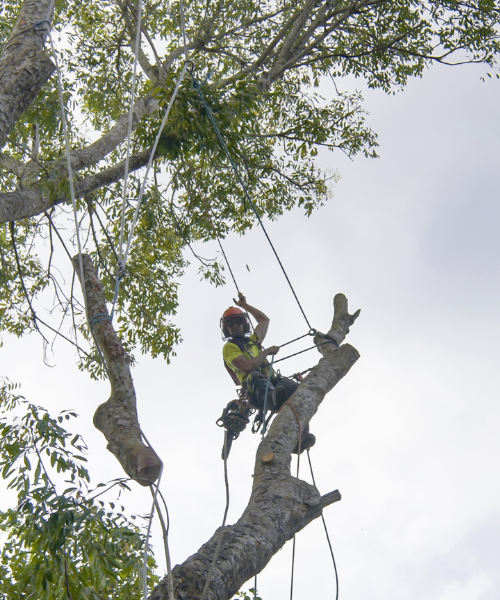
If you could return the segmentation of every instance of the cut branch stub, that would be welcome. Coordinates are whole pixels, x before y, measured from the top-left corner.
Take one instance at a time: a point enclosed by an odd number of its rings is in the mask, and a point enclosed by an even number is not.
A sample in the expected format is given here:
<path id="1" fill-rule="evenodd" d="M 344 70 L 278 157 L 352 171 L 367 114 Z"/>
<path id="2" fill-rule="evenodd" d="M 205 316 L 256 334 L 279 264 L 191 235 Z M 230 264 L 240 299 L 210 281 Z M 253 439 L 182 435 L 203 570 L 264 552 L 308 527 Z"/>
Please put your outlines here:
<path id="1" fill-rule="evenodd" d="M 142 485 L 147 486 L 154 482 L 159 476 L 162 466 L 162 462 L 152 448 L 144 444 L 143 437 L 138 421 L 135 392 L 129 366 L 129 358 L 118 336 L 114 330 L 107 310 L 103 286 L 89 256 L 81 254 L 84 282 L 83 289 L 89 326 L 93 327 L 94 338 L 102 352 L 111 386 L 111 395 L 108 401 L 99 406 L 94 416 L 94 424 L 104 435 L 108 442 L 108 448 L 117 458 L 127 474 Z M 81 280 L 80 259 L 78 255 L 73 258 L 73 267 Z"/>
<path id="2" fill-rule="evenodd" d="M 327 339 L 330 338 L 336 342 L 336 344 L 324 344 L 325 338 L 320 335 L 314 337 L 314 342 L 318 345 L 318 349 L 324 356 L 325 353 L 333 350 L 342 343 L 349 332 L 350 327 L 358 317 L 361 311 L 360 309 L 351 315 L 348 311 L 348 300 L 344 294 L 339 293 L 334 296 L 334 316 L 331 327 L 327 334 Z"/>

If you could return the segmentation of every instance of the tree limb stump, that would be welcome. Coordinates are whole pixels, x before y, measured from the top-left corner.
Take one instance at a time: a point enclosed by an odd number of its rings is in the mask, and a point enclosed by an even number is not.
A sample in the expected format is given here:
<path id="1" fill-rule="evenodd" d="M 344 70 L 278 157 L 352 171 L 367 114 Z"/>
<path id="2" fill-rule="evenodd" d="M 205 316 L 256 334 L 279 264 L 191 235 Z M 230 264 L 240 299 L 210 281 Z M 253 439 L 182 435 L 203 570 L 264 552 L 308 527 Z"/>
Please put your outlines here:
<path id="1" fill-rule="evenodd" d="M 104 435 L 108 443 L 108 448 L 117 458 L 128 476 L 146 487 L 158 479 L 162 466 L 162 462 L 152 448 L 144 444 L 143 437 L 138 420 L 135 391 L 130 371 L 129 358 L 118 336 L 114 330 L 107 309 L 103 286 L 89 256 L 82 253 L 84 283 L 83 287 L 89 325 L 93 330 L 95 340 L 102 352 L 111 386 L 111 396 L 107 401 L 99 406 L 94 415 L 94 424 Z M 73 257 L 73 266 L 80 280 L 81 278 L 79 255 Z"/>

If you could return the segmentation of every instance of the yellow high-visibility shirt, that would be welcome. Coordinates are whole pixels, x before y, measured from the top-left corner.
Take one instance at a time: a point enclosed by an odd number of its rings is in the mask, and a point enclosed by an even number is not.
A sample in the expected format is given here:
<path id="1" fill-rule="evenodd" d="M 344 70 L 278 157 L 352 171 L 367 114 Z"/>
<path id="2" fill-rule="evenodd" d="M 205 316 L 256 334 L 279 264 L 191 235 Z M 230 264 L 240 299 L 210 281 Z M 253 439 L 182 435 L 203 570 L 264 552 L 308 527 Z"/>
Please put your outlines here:
<path id="1" fill-rule="evenodd" d="M 258 336 L 254 333 L 245 339 L 245 343 L 244 346 L 245 350 L 243 353 L 239 346 L 232 342 L 228 341 L 223 348 L 223 358 L 226 363 L 236 375 L 241 383 L 242 385 L 248 376 L 248 375 L 239 370 L 232 364 L 234 359 L 242 355 L 248 358 L 253 358 L 258 356 L 261 352 L 258 341 Z M 269 374 L 268 367 L 261 369 L 267 375 Z M 266 367 L 267 361 L 261 366 Z"/>

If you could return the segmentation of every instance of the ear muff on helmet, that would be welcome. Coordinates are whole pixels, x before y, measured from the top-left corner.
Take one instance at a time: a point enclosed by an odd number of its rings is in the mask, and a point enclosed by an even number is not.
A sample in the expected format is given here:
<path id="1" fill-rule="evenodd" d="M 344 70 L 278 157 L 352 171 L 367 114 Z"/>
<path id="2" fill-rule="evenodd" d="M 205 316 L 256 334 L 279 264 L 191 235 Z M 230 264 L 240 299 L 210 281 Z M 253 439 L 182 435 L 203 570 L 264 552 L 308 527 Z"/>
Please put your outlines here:
<path id="1" fill-rule="evenodd" d="M 222 333 L 223 339 L 225 340 L 231 337 L 229 330 L 227 326 L 231 319 L 237 318 L 241 318 L 244 322 L 244 334 L 246 335 L 251 332 L 251 327 L 250 323 L 249 318 L 246 312 L 239 308 L 235 307 L 229 307 L 223 314 L 220 321 L 220 325 Z"/>

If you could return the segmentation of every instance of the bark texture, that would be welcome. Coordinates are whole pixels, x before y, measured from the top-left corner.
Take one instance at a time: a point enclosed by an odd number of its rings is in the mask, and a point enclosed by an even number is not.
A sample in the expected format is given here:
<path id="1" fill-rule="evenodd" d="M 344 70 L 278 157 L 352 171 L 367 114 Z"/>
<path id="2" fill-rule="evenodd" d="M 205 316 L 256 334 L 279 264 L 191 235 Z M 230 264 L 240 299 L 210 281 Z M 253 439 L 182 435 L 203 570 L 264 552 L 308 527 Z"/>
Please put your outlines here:
<path id="1" fill-rule="evenodd" d="M 299 439 L 298 417 L 303 429 L 317 410 L 326 394 L 344 377 L 359 357 L 357 350 L 348 344 L 338 347 L 333 343 L 322 345 L 319 349 L 324 356 L 290 399 L 295 411 L 286 403 L 275 419 L 267 435 L 258 448 L 255 465 L 253 489 L 246 509 L 236 524 L 219 528 L 211 539 L 181 565 L 177 565 L 173 570 L 173 581 L 176 600 L 200 600 L 220 535 L 224 536 L 206 597 L 207 600 L 229 600 L 245 582 L 263 569 L 278 550 L 299 531 L 314 519 L 321 515 L 323 509 L 341 498 L 340 493 L 336 490 L 322 496 L 315 487 L 290 475 L 291 454 Z M 327 335 L 343 341 L 352 324 L 359 314 L 349 315 L 345 296 L 339 293 L 334 299 L 335 313 L 331 329 Z M 150 600 L 168 600 L 168 581 L 166 577 L 153 591 Z M 325 338 L 318 338 L 318 343 L 323 343 Z"/>
<path id="2" fill-rule="evenodd" d="M 53 7 L 50 0 L 26 0 L 22 6 L 19 18 L 3 51 L 0 60 L 0 149 L 3 145 L 10 131 L 21 115 L 32 102 L 55 70 L 55 66 L 51 59 L 44 49 L 44 44 L 53 14 Z"/>
<path id="3" fill-rule="evenodd" d="M 89 256 L 84 254 L 81 256 L 83 268 L 84 285 L 83 287 L 89 324 L 93 329 L 95 340 L 102 352 L 111 386 L 111 395 L 108 401 L 99 406 L 94 416 L 94 424 L 105 436 L 108 442 L 108 448 L 117 458 L 128 476 L 146 486 L 157 480 L 162 467 L 162 462 L 152 448 L 144 444 L 138 420 L 135 392 L 129 366 L 129 359 L 113 327 L 108 314 L 103 287 Z M 80 259 L 78 255 L 73 258 L 73 266 L 81 281 Z"/>

